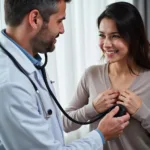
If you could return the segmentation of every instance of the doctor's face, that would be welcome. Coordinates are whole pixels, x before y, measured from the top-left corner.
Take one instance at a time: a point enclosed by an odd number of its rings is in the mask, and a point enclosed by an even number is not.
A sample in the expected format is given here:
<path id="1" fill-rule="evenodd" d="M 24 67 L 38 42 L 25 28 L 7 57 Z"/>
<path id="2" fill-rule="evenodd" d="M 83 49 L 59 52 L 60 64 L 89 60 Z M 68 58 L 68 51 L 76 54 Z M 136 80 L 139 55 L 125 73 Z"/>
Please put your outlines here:
<path id="1" fill-rule="evenodd" d="M 34 53 L 38 53 L 37 52 L 41 53 L 52 52 L 55 48 L 56 38 L 60 35 L 58 34 L 63 34 L 64 32 L 63 19 L 64 21 L 65 17 L 66 3 L 64 1 L 60 1 L 58 4 L 58 12 L 50 16 L 49 22 L 43 22 L 43 24 L 40 30 L 39 31 L 32 40 L 32 45 Z"/>

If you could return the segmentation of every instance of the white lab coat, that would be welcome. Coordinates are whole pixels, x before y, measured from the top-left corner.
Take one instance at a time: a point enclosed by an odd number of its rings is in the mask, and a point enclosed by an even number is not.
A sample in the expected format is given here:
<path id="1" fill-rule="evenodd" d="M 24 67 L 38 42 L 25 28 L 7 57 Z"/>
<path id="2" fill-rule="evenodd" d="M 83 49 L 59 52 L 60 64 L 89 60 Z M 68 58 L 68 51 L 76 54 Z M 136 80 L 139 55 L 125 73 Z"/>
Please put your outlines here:
<path id="1" fill-rule="evenodd" d="M 87 135 L 87 136 L 68 145 L 65 145 L 64 140 L 62 124 L 60 113 L 54 102 L 48 93 L 42 77 L 40 73 L 34 66 L 30 60 L 7 38 L 0 32 L 0 42 L 5 48 L 20 64 L 25 70 L 33 81 L 39 90 L 39 94 L 36 93 L 31 83 L 27 77 L 20 71 L 3 51 L 0 47 L 0 150 L 102 150 L 103 148 L 102 140 L 97 132 L 98 131 L 93 131 Z M 51 109 L 53 113 L 48 117 L 46 119 L 45 112 L 49 109 Z M 50 86 L 54 93 L 53 86 L 49 83 Z"/>

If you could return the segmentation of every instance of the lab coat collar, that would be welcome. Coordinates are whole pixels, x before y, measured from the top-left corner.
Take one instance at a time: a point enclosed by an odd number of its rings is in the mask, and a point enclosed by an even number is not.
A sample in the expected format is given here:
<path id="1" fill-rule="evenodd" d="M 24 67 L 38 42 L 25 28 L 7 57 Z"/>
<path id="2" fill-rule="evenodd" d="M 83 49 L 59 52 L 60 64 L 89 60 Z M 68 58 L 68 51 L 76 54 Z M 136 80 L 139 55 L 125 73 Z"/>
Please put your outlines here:
<path id="1" fill-rule="evenodd" d="M 32 74 L 35 70 L 36 72 L 36 69 L 34 65 L 32 63 L 22 51 L 11 41 L 1 33 L 0 34 L 0 44 L 13 56 L 26 71 L 28 74 Z"/>

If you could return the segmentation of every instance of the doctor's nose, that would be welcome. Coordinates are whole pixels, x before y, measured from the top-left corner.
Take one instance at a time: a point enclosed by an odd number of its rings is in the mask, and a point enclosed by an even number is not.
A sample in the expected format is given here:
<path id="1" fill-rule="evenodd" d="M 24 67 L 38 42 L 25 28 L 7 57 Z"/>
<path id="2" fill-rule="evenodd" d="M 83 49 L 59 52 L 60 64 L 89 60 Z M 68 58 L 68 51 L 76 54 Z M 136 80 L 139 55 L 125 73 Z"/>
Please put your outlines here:
<path id="1" fill-rule="evenodd" d="M 63 23 L 62 23 L 59 28 L 59 33 L 62 34 L 65 32 Z"/>

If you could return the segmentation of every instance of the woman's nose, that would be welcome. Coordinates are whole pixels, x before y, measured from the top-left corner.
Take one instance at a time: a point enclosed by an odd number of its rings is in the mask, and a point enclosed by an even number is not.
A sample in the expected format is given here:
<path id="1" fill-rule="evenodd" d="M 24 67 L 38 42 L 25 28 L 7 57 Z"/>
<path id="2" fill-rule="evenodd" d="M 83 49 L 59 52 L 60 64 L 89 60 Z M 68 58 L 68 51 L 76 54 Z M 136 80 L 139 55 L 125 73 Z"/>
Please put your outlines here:
<path id="1" fill-rule="evenodd" d="M 105 38 L 107 39 L 104 39 L 103 43 L 104 41 L 104 47 L 107 47 L 105 48 L 110 47 L 112 46 L 112 42 L 109 38 Z"/>

